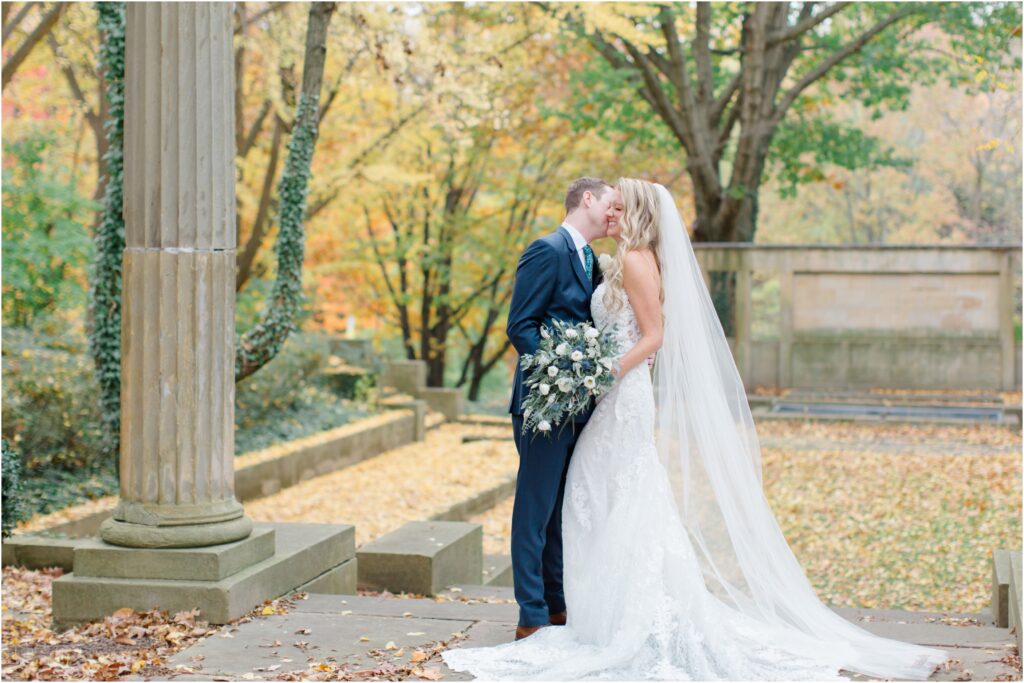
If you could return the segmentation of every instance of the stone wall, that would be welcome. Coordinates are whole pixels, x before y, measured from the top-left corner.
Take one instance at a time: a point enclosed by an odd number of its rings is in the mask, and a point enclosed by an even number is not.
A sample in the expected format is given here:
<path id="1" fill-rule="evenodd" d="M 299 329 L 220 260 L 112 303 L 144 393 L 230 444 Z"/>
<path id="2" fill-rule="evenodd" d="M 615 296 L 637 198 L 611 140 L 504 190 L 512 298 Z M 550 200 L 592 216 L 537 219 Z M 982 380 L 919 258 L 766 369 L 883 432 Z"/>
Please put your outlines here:
<path id="1" fill-rule="evenodd" d="M 825 389 L 890 388 L 911 389 L 974 389 L 1011 390 L 1021 388 L 1021 349 L 1013 334 L 1021 269 L 1020 246 L 864 246 L 697 244 L 693 246 L 706 278 L 711 270 L 735 272 L 734 335 L 729 340 L 746 386 L 771 386 Z M 751 321 L 759 314 L 752 283 L 774 279 L 778 290 L 777 315 L 755 335 Z"/>

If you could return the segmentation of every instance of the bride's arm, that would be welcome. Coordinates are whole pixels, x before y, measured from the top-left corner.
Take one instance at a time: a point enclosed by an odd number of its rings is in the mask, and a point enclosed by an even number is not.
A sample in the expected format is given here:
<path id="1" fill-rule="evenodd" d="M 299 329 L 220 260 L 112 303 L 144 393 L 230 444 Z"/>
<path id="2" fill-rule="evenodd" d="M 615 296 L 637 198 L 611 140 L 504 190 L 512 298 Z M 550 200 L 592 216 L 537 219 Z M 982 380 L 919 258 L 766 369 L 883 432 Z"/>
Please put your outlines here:
<path id="1" fill-rule="evenodd" d="M 663 325 L 660 295 L 660 275 L 652 253 L 644 251 L 635 251 L 626 253 L 623 264 L 623 285 L 632 307 L 640 330 L 641 338 L 619 361 L 619 367 L 615 377 L 621 377 L 651 356 L 660 348 L 662 341 Z"/>

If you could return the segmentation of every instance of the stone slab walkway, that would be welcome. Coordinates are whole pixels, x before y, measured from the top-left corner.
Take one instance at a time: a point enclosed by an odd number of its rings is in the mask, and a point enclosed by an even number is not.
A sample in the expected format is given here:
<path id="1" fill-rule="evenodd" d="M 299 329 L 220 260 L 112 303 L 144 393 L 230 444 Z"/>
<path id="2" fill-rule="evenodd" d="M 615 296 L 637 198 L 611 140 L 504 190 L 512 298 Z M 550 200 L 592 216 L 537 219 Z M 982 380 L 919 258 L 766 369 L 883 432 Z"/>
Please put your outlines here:
<path id="1" fill-rule="evenodd" d="M 364 679 L 374 677 L 383 665 L 395 667 L 395 678 L 438 680 L 471 680 L 470 676 L 450 671 L 440 663 L 437 644 L 446 641 L 457 647 L 491 645 L 509 641 L 513 637 L 517 613 L 511 589 L 462 586 L 435 599 L 367 596 L 313 595 L 296 602 L 290 612 L 245 623 L 221 636 L 214 636 L 174 656 L 167 664 L 181 671 L 173 680 L 265 680 L 302 676 L 303 672 L 333 670 L 343 678 Z M 837 609 L 841 615 L 880 635 L 945 648 L 955 661 L 947 669 L 934 675 L 931 680 L 1020 680 L 1020 673 L 1001 659 L 1015 653 L 1008 630 L 985 624 L 986 615 L 919 613 L 882 610 Z M 422 677 L 409 673 L 411 667 L 421 667 Z"/>

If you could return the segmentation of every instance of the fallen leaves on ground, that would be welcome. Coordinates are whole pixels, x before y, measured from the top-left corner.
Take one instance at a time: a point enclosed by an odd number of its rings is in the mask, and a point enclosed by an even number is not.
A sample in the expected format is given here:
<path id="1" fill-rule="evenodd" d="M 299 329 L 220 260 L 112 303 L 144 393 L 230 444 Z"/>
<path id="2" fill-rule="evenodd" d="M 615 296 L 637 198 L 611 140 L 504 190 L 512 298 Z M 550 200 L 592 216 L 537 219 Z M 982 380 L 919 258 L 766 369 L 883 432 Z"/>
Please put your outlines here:
<path id="1" fill-rule="evenodd" d="M 357 544 L 362 544 L 397 528 L 408 521 L 427 519 L 452 505 L 498 485 L 514 475 L 518 464 L 518 456 L 507 428 L 456 424 L 443 425 L 426 433 L 426 440 L 395 449 L 352 466 L 301 483 L 268 497 L 246 503 L 246 511 L 254 520 L 355 524 Z M 482 436 L 494 439 L 463 442 L 465 436 Z"/>
<path id="2" fill-rule="evenodd" d="M 18 523 L 16 529 L 17 533 L 32 533 L 41 531 L 63 523 L 79 520 L 99 512 L 111 512 L 117 506 L 118 496 L 106 496 L 98 499 L 91 500 L 44 515 L 38 515 Z"/>
<path id="3" fill-rule="evenodd" d="M 789 543 L 822 600 L 837 606 L 976 613 L 988 609 L 992 549 L 1018 546 L 1021 533 L 1021 432 L 994 425 L 949 425 L 869 424 L 833 422 L 775 421 L 757 425 L 763 442 L 803 439 L 831 443 L 831 448 L 803 450 L 764 447 L 762 453 L 766 494 Z M 509 554 L 512 498 L 469 520 L 483 525 L 485 554 Z M 966 443 L 979 449 L 970 455 L 946 455 Z M 914 447 L 913 454 L 891 454 L 906 448 Z"/>
<path id="4" fill-rule="evenodd" d="M 114 680 L 129 675 L 164 678 L 183 671 L 167 668 L 166 661 L 172 654 L 214 635 L 228 636 L 240 624 L 250 621 L 267 608 L 276 614 L 285 613 L 294 599 L 301 598 L 303 594 L 265 602 L 247 615 L 229 624 L 213 628 L 198 619 L 199 609 L 172 615 L 154 610 L 139 613 L 124 607 L 105 619 L 80 625 L 60 632 L 51 630 L 51 582 L 62 575 L 61 569 L 29 570 L 13 567 L 3 567 L 2 670 L 3 678 L 25 680 Z"/>

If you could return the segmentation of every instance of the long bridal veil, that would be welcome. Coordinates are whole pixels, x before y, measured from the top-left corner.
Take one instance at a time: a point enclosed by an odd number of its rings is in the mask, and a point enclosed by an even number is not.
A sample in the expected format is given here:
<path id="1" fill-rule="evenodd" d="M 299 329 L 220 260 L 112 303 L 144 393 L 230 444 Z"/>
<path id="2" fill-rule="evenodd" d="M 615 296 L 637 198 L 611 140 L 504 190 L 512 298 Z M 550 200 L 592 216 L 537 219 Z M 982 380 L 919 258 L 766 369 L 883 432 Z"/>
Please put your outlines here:
<path id="1" fill-rule="evenodd" d="M 700 559 L 707 588 L 723 602 L 771 629 L 787 647 L 813 652 L 851 671 L 882 677 L 925 679 L 946 657 L 946 652 L 874 636 L 838 615 L 820 602 L 787 543 L 762 491 L 760 448 L 746 394 L 684 226 L 671 194 L 662 185 L 655 185 L 660 205 L 660 254 L 664 292 L 664 336 L 655 366 L 656 438 L 661 461 L 670 474 L 680 513 Z"/>

